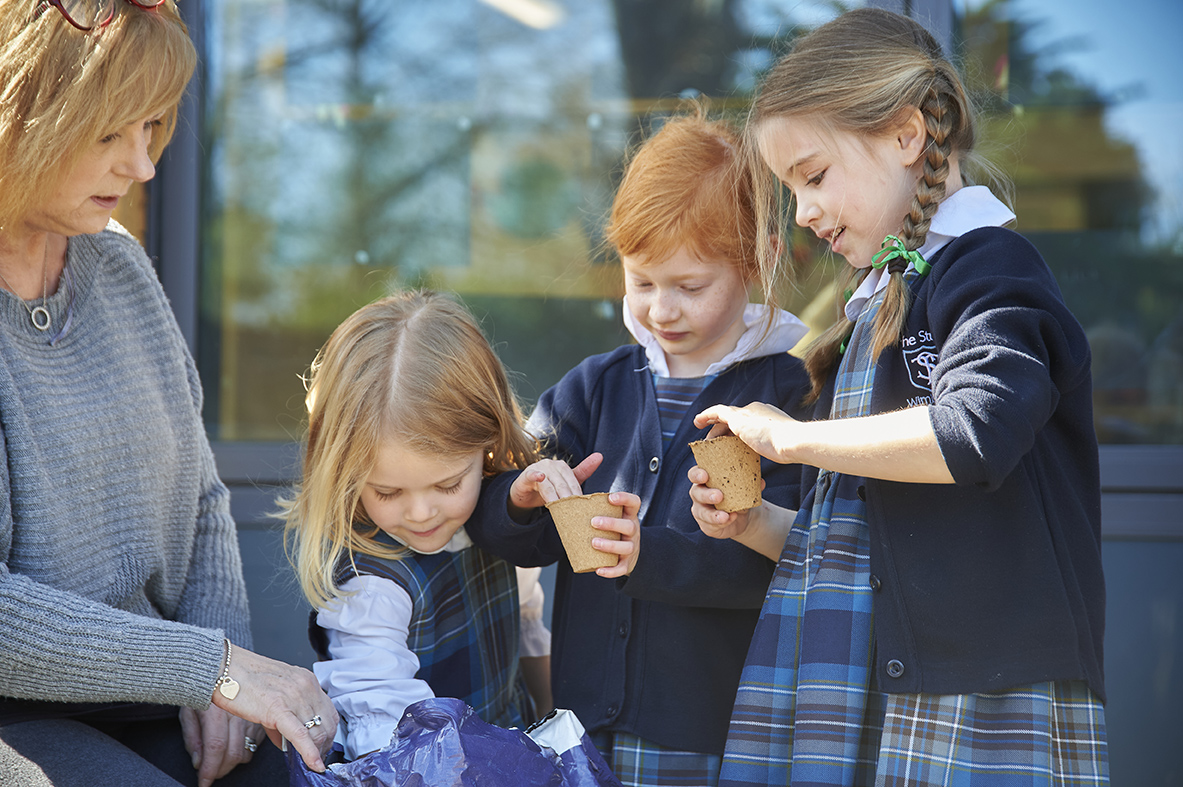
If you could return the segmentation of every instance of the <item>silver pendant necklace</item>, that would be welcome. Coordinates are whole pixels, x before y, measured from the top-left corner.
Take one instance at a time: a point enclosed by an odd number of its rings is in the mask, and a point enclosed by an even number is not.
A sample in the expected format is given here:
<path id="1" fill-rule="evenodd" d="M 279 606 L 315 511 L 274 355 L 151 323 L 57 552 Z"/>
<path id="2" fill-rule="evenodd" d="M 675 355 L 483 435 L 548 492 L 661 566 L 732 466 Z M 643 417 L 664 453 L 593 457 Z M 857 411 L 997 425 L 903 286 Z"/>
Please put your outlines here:
<path id="1" fill-rule="evenodd" d="M 47 299 L 47 267 L 48 249 L 47 245 L 45 259 L 43 259 L 43 287 L 41 305 L 34 307 L 30 307 L 27 301 L 20 297 L 4 276 L 0 273 L 0 281 L 13 293 L 29 314 L 31 323 L 38 331 L 45 332 L 51 327 L 52 323 L 51 315 L 45 306 Z"/>

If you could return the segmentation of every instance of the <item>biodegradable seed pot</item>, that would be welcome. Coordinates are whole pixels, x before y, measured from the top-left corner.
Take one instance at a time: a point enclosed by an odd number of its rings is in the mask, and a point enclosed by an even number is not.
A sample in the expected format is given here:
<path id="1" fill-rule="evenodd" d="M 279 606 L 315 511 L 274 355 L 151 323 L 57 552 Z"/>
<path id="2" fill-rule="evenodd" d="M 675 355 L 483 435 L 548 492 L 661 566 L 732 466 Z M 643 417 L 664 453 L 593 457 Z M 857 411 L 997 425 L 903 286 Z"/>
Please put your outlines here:
<path id="1" fill-rule="evenodd" d="M 716 506 L 720 510 L 728 512 L 744 511 L 760 505 L 762 501 L 760 459 L 759 455 L 733 434 L 689 443 L 697 464 L 708 472 L 709 478 L 708 486 L 721 490 L 724 496 L 722 502 Z"/>
<path id="2" fill-rule="evenodd" d="M 598 530 L 591 526 L 590 521 L 594 516 L 622 517 L 622 507 L 608 503 L 608 493 L 603 492 L 567 497 L 547 504 L 570 562 L 575 573 L 591 572 L 601 567 L 611 567 L 617 564 L 619 556 L 602 552 L 592 547 L 591 540 L 596 537 L 619 540 L 620 533 Z"/>

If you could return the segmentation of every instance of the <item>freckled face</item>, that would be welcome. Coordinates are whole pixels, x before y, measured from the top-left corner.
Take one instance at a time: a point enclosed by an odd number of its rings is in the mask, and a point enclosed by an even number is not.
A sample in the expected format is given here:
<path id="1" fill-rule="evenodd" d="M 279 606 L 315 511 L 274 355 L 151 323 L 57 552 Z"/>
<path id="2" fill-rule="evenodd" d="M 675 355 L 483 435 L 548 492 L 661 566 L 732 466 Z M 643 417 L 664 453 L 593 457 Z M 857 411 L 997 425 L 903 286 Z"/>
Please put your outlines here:
<path id="1" fill-rule="evenodd" d="M 415 550 L 425 554 L 440 551 L 470 518 L 480 495 L 484 450 L 458 457 L 444 458 L 415 451 L 399 440 L 387 440 L 380 447 L 375 465 L 362 490 L 361 501 L 370 520 L 384 532 Z"/>
<path id="2" fill-rule="evenodd" d="M 771 118 L 761 122 L 757 130 L 761 155 L 767 165 L 793 193 L 796 222 L 830 244 L 832 250 L 857 268 L 866 268 L 888 234 L 899 234 L 916 188 L 916 174 L 901 162 L 897 143 L 891 136 L 875 137 L 857 136 L 848 132 L 824 130 L 808 118 Z"/>
<path id="3" fill-rule="evenodd" d="M 43 205 L 33 208 L 23 221 L 32 231 L 51 232 L 69 237 L 100 232 L 105 228 L 121 197 L 125 195 L 133 182 L 146 182 L 154 176 L 155 170 L 148 151 L 153 136 L 161 121 L 155 117 L 132 123 L 95 142 L 65 176 Z"/>
<path id="4" fill-rule="evenodd" d="M 624 279 L 629 308 L 634 318 L 655 336 L 665 354 L 671 375 L 677 377 L 699 377 L 713 363 L 720 360 L 733 350 L 745 329 L 742 316 L 748 301 L 748 283 L 736 266 L 724 261 L 699 259 L 683 247 L 666 259 L 656 263 L 632 256 L 623 256 Z"/>

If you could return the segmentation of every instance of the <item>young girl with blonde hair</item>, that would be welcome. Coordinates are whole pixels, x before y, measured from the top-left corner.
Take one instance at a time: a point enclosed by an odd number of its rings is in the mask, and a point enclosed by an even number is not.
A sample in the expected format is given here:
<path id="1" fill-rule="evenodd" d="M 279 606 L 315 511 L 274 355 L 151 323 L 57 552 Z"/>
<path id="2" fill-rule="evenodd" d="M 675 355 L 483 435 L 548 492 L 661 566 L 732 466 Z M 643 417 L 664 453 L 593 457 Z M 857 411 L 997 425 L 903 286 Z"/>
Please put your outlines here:
<path id="1" fill-rule="evenodd" d="M 312 364 L 307 393 L 308 423 L 301 482 L 294 497 L 284 504 L 287 536 L 300 585 L 316 611 L 310 632 L 321 660 L 313 669 L 342 716 L 338 738 L 349 760 L 386 746 L 407 705 L 434 696 L 462 698 L 486 722 L 506 727 L 524 725 L 534 717 L 519 667 L 519 602 L 514 567 L 474 546 L 464 531 L 487 478 L 533 465 L 537 443 L 523 430 L 521 414 L 504 369 L 468 310 L 445 295 L 407 291 L 362 307 L 337 328 Z"/>
<path id="2" fill-rule="evenodd" d="M 802 38 L 766 77 L 748 124 L 764 167 L 792 191 L 796 220 L 847 260 L 855 276 L 835 326 L 806 353 L 822 420 L 799 421 L 768 405 L 708 408 L 695 423 L 734 433 L 768 459 L 823 468 L 799 515 L 770 505 L 739 516 L 714 509 L 719 496 L 698 468 L 692 471 L 695 515 L 706 533 L 733 538 L 779 560 L 738 691 L 721 785 L 998 785 L 1105 784 L 1107 780 L 1102 653 L 1104 614 L 1097 443 L 1093 429 L 1088 342 L 1036 249 L 1004 226 L 1015 216 L 985 188 L 962 180 L 974 143 L 973 119 L 962 83 L 931 35 L 907 17 L 872 8 L 849 12 Z"/>
<path id="3" fill-rule="evenodd" d="M 810 388 L 801 362 L 786 353 L 807 331 L 802 323 L 786 312 L 748 300 L 758 278 L 757 240 L 765 231 L 753 211 L 751 180 L 742 166 L 742 141 L 730 125 L 699 114 L 670 118 L 632 157 L 613 204 L 607 235 L 622 261 L 625 289 L 624 322 L 638 343 L 586 359 L 541 397 L 527 427 L 543 440 L 545 453 L 580 463 L 573 474 L 562 465 L 493 479 L 470 529 L 476 542 L 522 566 L 559 562 L 555 591 L 553 685 L 557 705 L 575 710 L 618 777 L 627 785 L 713 785 L 717 778 L 727 725 L 744 657 L 773 568 L 773 561 L 734 544 L 705 538 L 689 513 L 687 471 L 695 464 L 688 444 L 704 435 L 691 418 L 708 404 L 768 400 L 794 410 Z M 574 574 L 542 503 L 579 492 L 606 492 L 640 528 L 624 533 L 632 546 L 597 538 L 598 548 L 622 555 L 617 565 L 594 574 Z M 794 469 L 766 462 L 767 500 L 795 508 L 798 485 Z"/>

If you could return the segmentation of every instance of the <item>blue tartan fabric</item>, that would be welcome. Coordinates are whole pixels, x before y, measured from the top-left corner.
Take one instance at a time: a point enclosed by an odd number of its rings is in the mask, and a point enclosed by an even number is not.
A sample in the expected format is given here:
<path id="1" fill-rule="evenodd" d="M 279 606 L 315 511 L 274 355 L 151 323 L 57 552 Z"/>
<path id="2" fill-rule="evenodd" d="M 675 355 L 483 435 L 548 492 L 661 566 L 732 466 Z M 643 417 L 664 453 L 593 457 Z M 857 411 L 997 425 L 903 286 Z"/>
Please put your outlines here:
<path id="1" fill-rule="evenodd" d="M 1092 787 L 1108 784 L 1107 744 L 1103 705 L 1083 680 L 1042 683 L 1003 692 L 965 695 L 889 694 L 878 765 L 878 784 L 887 787 Z"/>
<path id="2" fill-rule="evenodd" d="M 589 736 L 624 787 L 717 787 L 722 756 L 704 753 L 675 750 L 644 739 L 630 733 L 602 730 Z"/>
<path id="3" fill-rule="evenodd" d="M 822 471 L 787 539 L 748 654 L 734 708 L 720 776 L 720 787 L 791 785 L 795 787 L 1041 787 L 1109 784 L 1103 704 L 1083 680 L 1020 686 L 1003 692 L 964 695 L 886 694 L 871 686 L 874 654 L 868 526 L 860 479 Z M 874 374 L 870 353 L 874 317 L 882 301 L 882 291 L 860 315 L 837 375 L 831 418 L 850 417 L 869 413 Z"/>
<path id="4" fill-rule="evenodd" d="M 860 479 L 822 471 L 811 495 L 807 497 L 790 532 L 771 583 L 741 679 L 724 754 L 720 787 L 751 787 L 755 785 L 868 785 L 873 776 L 882 706 L 870 690 L 873 661 L 872 596 L 869 581 L 869 539 L 865 504 L 858 494 Z M 885 295 L 882 290 L 860 314 L 837 374 L 831 418 L 855 417 L 869 412 L 875 365 L 871 357 L 874 321 Z"/>
<path id="5" fill-rule="evenodd" d="M 437 697 L 459 698 L 474 708 L 482 720 L 501 727 L 522 726 L 531 721 L 533 715 L 524 680 L 519 670 L 520 621 L 515 567 L 474 546 L 457 552 L 441 552 L 431 555 L 411 553 L 403 560 L 388 560 L 355 553 L 356 574 L 379 576 L 395 582 L 409 593 L 414 607 L 408 634 L 408 648 L 418 656 L 421 666 L 415 677 L 426 682 Z M 339 581 L 354 573 L 346 562 Z M 326 659 L 322 644 L 319 655 Z M 318 644 L 314 631 L 314 648 Z"/>

